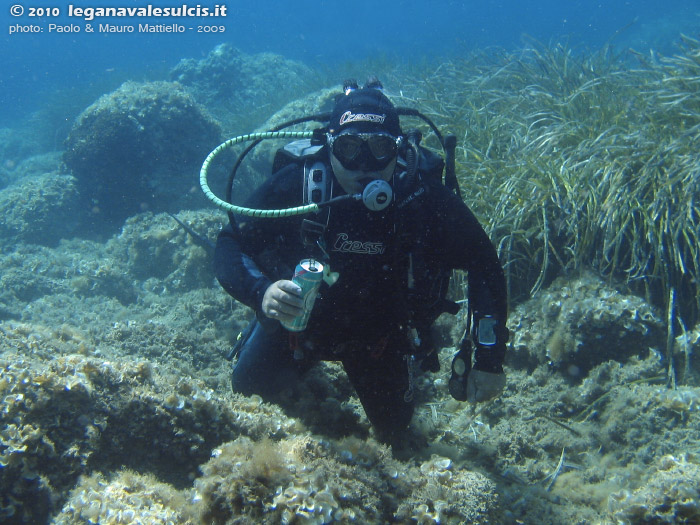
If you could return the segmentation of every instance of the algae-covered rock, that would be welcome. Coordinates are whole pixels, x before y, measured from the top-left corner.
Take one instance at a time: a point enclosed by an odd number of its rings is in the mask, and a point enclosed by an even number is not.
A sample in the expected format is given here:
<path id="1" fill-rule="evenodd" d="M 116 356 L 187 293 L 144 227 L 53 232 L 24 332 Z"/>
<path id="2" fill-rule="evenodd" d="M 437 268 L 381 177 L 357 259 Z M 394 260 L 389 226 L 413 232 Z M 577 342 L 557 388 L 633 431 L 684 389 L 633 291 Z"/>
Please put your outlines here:
<path id="1" fill-rule="evenodd" d="M 0 240 L 10 243 L 23 242 L 46 245 L 56 245 L 61 238 L 69 237 L 76 230 L 79 200 L 75 177 L 54 173 L 47 173 L 40 175 L 20 179 L 0 191 L 0 215 L 3 219 L 0 223 Z"/>
<path id="2" fill-rule="evenodd" d="M 198 198 L 204 201 L 196 187 L 199 168 L 204 158 L 220 140 L 220 128 L 179 84 L 168 82 L 126 82 L 115 91 L 101 97 L 79 115 L 65 143 L 64 162 L 77 179 L 80 192 L 96 222 L 118 223 L 138 211 L 175 209 L 175 204 Z"/>
<path id="3" fill-rule="evenodd" d="M 0 430 L 0 490 L 0 522 L 8 524 L 41 523 L 48 519 L 52 504 L 53 490 L 49 481 L 34 470 L 39 462 L 56 462 L 57 458 L 53 443 L 41 430 L 30 424 L 26 425 L 10 423 Z"/>
<path id="4" fill-rule="evenodd" d="M 212 258 L 214 242 L 218 233 L 226 219 L 224 214 L 215 209 L 196 212 L 189 211 L 178 213 L 178 219 L 195 233 L 196 237 L 191 235 L 168 214 L 153 215 L 149 213 L 139 214 L 127 220 L 120 235 L 109 242 L 108 251 L 114 256 L 123 260 L 130 275 L 139 280 L 153 280 L 151 284 L 179 291 L 183 291 L 211 285 L 214 281 Z"/>
<path id="5" fill-rule="evenodd" d="M 111 489 L 99 478 L 87 488 L 78 482 L 80 476 L 93 471 L 112 472 L 125 467 L 156 475 L 161 482 L 180 489 L 190 485 L 199 465 L 207 461 L 213 448 L 235 436 L 244 435 L 257 440 L 266 435 L 280 439 L 300 429 L 298 423 L 284 416 L 280 410 L 257 399 L 223 396 L 197 380 L 141 359 L 107 359 L 88 356 L 97 353 L 89 338 L 66 327 L 62 329 L 19 323 L 0 325 L 0 520 L 4 523 L 46 523 L 49 515 L 58 511 L 77 483 L 72 506 L 64 507 L 64 513 L 77 518 L 99 498 L 106 502 L 103 509 L 127 510 L 139 500 L 145 508 L 153 498 L 141 483 L 132 489 L 141 491 L 125 508 L 110 499 Z M 60 356 L 67 346 L 82 353 Z"/>
<path id="6" fill-rule="evenodd" d="M 611 359 L 622 363 L 634 356 L 647 356 L 650 350 L 663 350 L 665 343 L 665 326 L 658 312 L 640 297 L 623 293 L 613 288 L 592 274 L 585 274 L 578 278 L 568 280 L 558 279 L 547 289 L 538 293 L 530 300 L 518 306 L 508 322 L 513 335 L 509 360 L 513 366 L 534 368 L 538 364 L 549 363 L 569 377 L 579 380 L 597 365 Z"/>
<path id="7" fill-rule="evenodd" d="M 12 171 L 21 160 L 36 154 L 39 147 L 37 138 L 25 129 L 4 127 L 0 129 L 0 174 L 6 169 Z M 0 182 L 2 180 L 2 175 L 0 175 Z"/>
<path id="8" fill-rule="evenodd" d="M 610 515 L 618 524 L 655 524 L 700 523 L 700 466 L 696 457 L 690 453 L 680 457 L 669 455 L 660 458 L 646 481 L 637 489 L 633 491 L 623 490 L 610 495 L 609 502 Z"/>
<path id="9" fill-rule="evenodd" d="M 70 495 L 61 512 L 52 522 L 56 525 L 72 525 L 78 523 L 145 523 L 192 524 L 196 523 L 192 513 L 190 491 L 180 491 L 169 485 L 161 482 L 152 475 L 144 475 L 124 469 L 108 479 L 99 472 L 83 477 Z"/>
<path id="10" fill-rule="evenodd" d="M 53 152 L 30 155 L 21 160 L 9 159 L 2 160 L 2 153 L 0 153 L 0 189 L 13 183 L 21 180 L 19 179 L 40 176 L 50 173 L 60 172 L 61 164 L 62 152 L 56 151 L 51 151 Z M 4 130 L 0 129 L 0 141 L 5 140 L 3 133 Z"/>
<path id="11" fill-rule="evenodd" d="M 420 465 L 420 471 L 422 475 L 413 480 L 410 494 L 403 501 L 395 514 L 402 522 L 417 523 L 491 523 L 498 499 L 494 483 L 481 474 L 467 470 L 454 468 L 451 459 L 435 456 Z"/>
<path id="12" fill-rule="evenodd" d="M 51 314 L 52 321 L 56 316 L 63 316 L 64 323 L 67 309 L 66 304 L 44 311 L 34 308 L 38 305 L 34 302 L 46 296 L 59 303 L 69 296 L 71 302 L 77 302 L 81 310 L 86 306 L 80 302 L 87 298 L 105 297 L 127 305 L 136 299 L 134 283 L 124 270 L 124 263 L 119 259 L 106 256 L 103 246 L 92 241 L 71 239 L 61 241 L 58 247 L 52 248 L 30 244 L 17 244 L 12 251 L 8 251 L 0 257 L 0 302 L 4 301 L 17 314 L 12 317 L 19 317 L 19 313 L 30 318 L 40 313 Z M 74 321 L 84 323 L 84 310 Z"/>
<path id="13" fill-rule="evenodd" d="M 341 442 L 334 445 L 311 436 L 295 436 L 278 441 L 264 440 L 256 443 L 246 438 L 239 438 L 216 449 L 211 460 L 202 467 L 203 476 L 195 482 L 197 498 L 201 500 L 201 517 L 205 523 L 228 523 L 237 518 L 256 523 L 327 523 L 339 522 L 379 523 L 397 520 L 402 523 L 487 523 L 495 509 L 496 498 L 493 484 L 480 474 L 450 467 L 450 461 L 443 459 L 435 469 L 411 466 L 392 459 L 389 448 L 372 441 L 363 442 L 358 455 L 355 443 Z"/>
<path id="14" fill-rule="evenodd" d="M 219 44 L 203 60 L 183 59 L 173 69 L 170 74 L 170 78 L 189 88 L 197 100 L 204 104 L 221 123 L 227 134 L 249 132 L 288 102 L 302 96 L 311 90 L 316 76 L 309 67 L 299 62 L 287 59 L 277 54 L 265 53 L 251 55 L 244 53 L 228 44 Z"/>
<path id="15" fill-rule="evenodd" d="M 62 162 L 62 151 L 51 151 L 53 152 L 44 153 L 30 156 L 17 163 L 14 168 L 14 172 L 17 178 L 24 177 L 40 176 L 41 175 L 60 171 Z"/>

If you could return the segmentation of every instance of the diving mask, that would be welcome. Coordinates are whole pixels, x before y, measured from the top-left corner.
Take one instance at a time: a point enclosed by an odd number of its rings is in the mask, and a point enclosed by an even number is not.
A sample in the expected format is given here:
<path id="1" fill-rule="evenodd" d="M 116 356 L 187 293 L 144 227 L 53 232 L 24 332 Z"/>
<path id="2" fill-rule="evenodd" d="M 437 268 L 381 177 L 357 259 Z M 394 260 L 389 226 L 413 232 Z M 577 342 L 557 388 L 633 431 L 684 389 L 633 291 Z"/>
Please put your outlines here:
<path id="1" fill-rule="evenodd" d="M 362 194 L 365 188 L 374 181 L 380 180 L 388 185 L 388 181 L 392 178 L 396 164 L 396 157 L 390 159 L 383 169 L 368 171 L 359 169 L 353 170 L 346 168 L 335 155 L 331 151 L 330 158 L 331 166 L 338 182 L 345 192 L 351 195 Z"/>
<path id="2" fill-rule="evenodd" d="M 346 170 L 378 171 L 383 170 L 396 158 L 402 138 L 393 136 L 387 133 L 344 133 L 337 135 L 328 135 L 328 144 L 332 154 Z"/>

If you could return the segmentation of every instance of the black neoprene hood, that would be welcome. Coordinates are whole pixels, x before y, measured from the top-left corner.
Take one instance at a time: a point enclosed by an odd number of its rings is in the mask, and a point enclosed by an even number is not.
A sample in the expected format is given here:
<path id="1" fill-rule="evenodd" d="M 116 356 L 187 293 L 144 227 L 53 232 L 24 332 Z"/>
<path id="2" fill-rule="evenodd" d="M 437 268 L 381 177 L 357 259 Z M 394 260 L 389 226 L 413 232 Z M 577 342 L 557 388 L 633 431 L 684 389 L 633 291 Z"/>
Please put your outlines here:
<path id="1" fill-rule="evenodd" d="M 342 95 L 336 103 L 329 122 L 329 133 L 336 134 L 350 128 L 356 132 L 362 133 L 383 131 L 397 137 L 402 135 L 397 111 L 391 102 L 379 89 L 369 88 L 352 90 L 348 95 Z"/>

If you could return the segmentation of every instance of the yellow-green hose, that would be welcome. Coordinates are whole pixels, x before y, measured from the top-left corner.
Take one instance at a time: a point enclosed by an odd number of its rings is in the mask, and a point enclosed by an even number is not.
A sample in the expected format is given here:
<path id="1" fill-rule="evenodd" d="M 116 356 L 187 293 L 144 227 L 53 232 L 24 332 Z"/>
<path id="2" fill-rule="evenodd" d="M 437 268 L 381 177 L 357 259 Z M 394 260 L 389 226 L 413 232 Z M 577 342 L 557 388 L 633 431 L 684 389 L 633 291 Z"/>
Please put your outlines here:
<path id="1" fill-rule="evenodd" d="M 224 142 L 211 151 L 204 161 L 200 173 L 200 185 L 206 197 L 218 207 L 225 211 L 240 215 L 266 218 L 285 217 L 313 212 L 319 209 L 318 204 L 311 204 L 285 209 L 263 210 L 243 207 L 231 204 L 217 197 L 210 189 L 207 181 L 209 165 L 216 156 L 224 150 L 236 144 L 255 140 L 289 138 L 298 139 L 311 138 L 314 133 L 310 132 L 279 131 L 247 134 L 232 138 Z"/>

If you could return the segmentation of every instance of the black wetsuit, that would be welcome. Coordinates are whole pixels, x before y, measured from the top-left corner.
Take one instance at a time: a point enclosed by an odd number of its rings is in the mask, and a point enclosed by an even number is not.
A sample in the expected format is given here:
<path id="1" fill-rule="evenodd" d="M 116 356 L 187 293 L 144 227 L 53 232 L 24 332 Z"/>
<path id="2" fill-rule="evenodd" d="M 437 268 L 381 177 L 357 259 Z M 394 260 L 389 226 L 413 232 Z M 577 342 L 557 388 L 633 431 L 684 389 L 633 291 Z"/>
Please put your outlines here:
<path id="1" fill-rule="evenodd" d="M 234 375 L 234 387 L 247 394 L 272 395 L 294 377 L 294 365 L 286 331 L 260 313 L 263 295 L 270 284 L 280 279 L 290 279 L 298 262 L 311 256 L 322 257 L 322 251 L 304 245 L 301 240 L 301 222 L 306 218 L 328 226 L 321 238 L 331 270 L 340 274 L 334 286 L 323 284 L 303 336 L 312 350 L 305 350 L 306 359 L 341 360 L 373 426 L 384 436 L 403 431 L 409 422 L 414 407 L 403 397 L 409 387 L 407 366 L 404 357 L 410 348 L 406 327 L 410 311 L 416 310 L 416 297 L 428 297 L 436 283 L 429 277 L 453 269 L 468 270 L 470 307 L 481 315 L 491 315 L 504 324 L 507 316 L 505 280 L 496 252 L 485 232 L 467 206 L 438 180 L 419 173 L 412 183 L 395 184 L 395 201 L 383 211 L 370 211 L 361 202 L 348 200 L 331 207 L 329 212 L 287 218 L 261 219 L 239 218 L 239 234 L 229 226 L 223 229 L 217 241 L 215 267 L 219 283 L 236 299 L 254 309 L 262 323 L 242 350 Z M 287 208 L 301 205 L 303 174 L 301 165 L 290 164 L 275 174 L 254 193 L 247 205 L 255 209 Z M 475 368 L 493 373 L 501 373 L 506 343 L 476 348 Z M 335 181 L 335 194 L 343 192 Z M 281 347 L 271 351 L 270 345 Z"/>

